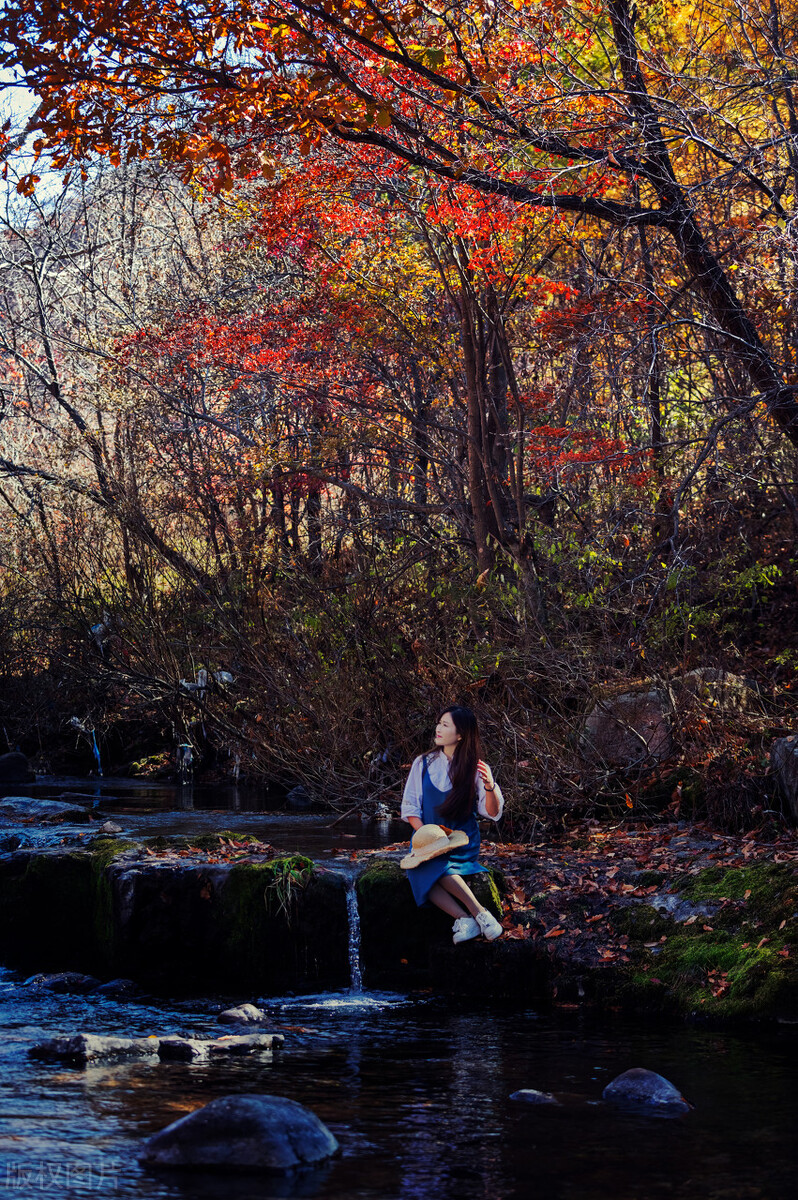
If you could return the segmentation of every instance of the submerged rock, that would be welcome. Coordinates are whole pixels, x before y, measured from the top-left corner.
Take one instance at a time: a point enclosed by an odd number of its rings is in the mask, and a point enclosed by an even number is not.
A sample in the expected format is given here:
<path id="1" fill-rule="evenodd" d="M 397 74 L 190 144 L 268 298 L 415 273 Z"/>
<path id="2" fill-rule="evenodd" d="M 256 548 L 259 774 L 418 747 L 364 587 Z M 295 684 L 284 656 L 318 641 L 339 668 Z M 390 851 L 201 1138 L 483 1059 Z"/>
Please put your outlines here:
<path id="1" fill-rule="evenodd" d="M 256 1094 L 245 1094 L 219 1098 L 168 1126 L 148 1139 L 141 1158 L 146 1164 L 163 1167 L 197 1167 L 239 1172 L 259 1171 L 282 1174 L 323 1161 L 337 1151 L 338 1143 L 329 1130 L 315 1114 L 300 1104 L 282 1097 Z"/>
<path id="2" fill-rule="evenodd" d="M 643 1068 L 632 1068 L 612 1080 L 605 1088 L 602 1094 L 605 1101 L 619 1107 L 640 1110 L 647 1110 L 674 1115 L 689 1112 L 691 1107 L 674 1085 L 657 1073 Z"/>
<path id="3" fill-rule="evenodd" d="M 59 993 L 86 993 L 96 990 L 100 984 L 99 980 L 93 976 L 74 972 L 61 972 L 49 974 L 38 974 L 30 977 L 24 981 L 25 985 L 40 990 L 47 990 Z"/>
<path id="4" fill-rule="evenodd" d="M 125 999 L 138 997 L 142 994 L 141 990 L 134 980 L 123 978 L 117 978 L 98 985 L 93 989 L 93 993 L 113 999 Z"/>
<path id="5" fill-rule="evenodd" d="M 250 1003 L 246 1003 L 223 1011 L 219 1015 L 217 1020 L 221 1023 L 247 1025 L 268 1023 L 268 1013 Z"/>
<path id="6" fill-rule="evenodd" d="M 554 1106 L 561 1107 L 560 1102 L 552 1094 L 534 1089 L 521 1089 L 511 1094 L 509 1099 L 539 1106 Z"/>

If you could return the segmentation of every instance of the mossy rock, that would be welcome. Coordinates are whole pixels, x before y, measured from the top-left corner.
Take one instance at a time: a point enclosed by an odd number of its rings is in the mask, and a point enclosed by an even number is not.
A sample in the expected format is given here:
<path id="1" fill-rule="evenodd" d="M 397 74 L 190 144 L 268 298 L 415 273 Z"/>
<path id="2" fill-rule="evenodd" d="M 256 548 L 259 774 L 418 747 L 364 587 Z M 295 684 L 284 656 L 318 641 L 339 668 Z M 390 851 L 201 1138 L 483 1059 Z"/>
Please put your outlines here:
<path id="1" fill-rule="evenodd" d="M 677 924 L 646 905 L 633 905 L 612 914 L 613 928 L 630 936 L 630 967 L 613 976 L 617 1001 L 720 1020 L 764 1019 L 793 1014 L 798 1000 L 798 878 L 792 867 L 760 862 L 747 867 L 711 867 L 680 880 L 679 893 L 694 902 L 719 904 L 716 914 Z M 645 942 L 661 942 L 655 956 L 643 946 Z"/>
<path id="2" fill-rule="evenodd" d="M 676 926 L 669 918 L 665 917 L 653 906 L 633 903 L 627 906 L 611 909 L 608 915 L 611 924 L 616 932 L 627 936 L 630 940 L 638 943 L 651 942 L 669 934 Z"/>
<path id="3" fill-rule="evenodd" d="M 96 973 L 109 969 L 113 961 L 114 939 L 111 892 L 106 869 L 116 854 L 131 844 L 110 839 L 94 839 L 87 850 L 23 852 L 7 856 L 0 866 L 0 949 L 7 960 L 27 969 L 53 971 L 65 969 Z"/>
<path id="4" fill-rule="evenodd" d="M 680 883 L 679 890 L 682 895 L 696 901 L 746 900 L 748 910 L 759 919 L 773 921 L 791 918 L 798 907 L 798 875 L 793 867 L 781 864 L 757 863 L 747 867 L 713 867 L 704 869 L 694 876 L 688 876 Z"/>
<path id="5" fill-rule="evenodd" d="M 421 981 L 426 977 L 430 964 L 430 956 L 451 941 L 452 918 L 431 904 L 416 906 L 406 873 L 393 860 L 374 860 L 357 879 L 357 891 L 361 933 L 361 957 L 366 983 L 392 985 Z M 502 913 L 500 896 L 491 870 L 467 877 L 467 881 L 480 903 L 500 918 Z"/>
<path id="6" fill-rule="evenodd" d="M 303 987 L 344 986 L 349 982 L 348 923 L 344 878 L 336 873 L 317 868 L 311 859 L 293 854 L 263 863 L 239 863 L 229 869 L 221 894 L 218 924 L 216 931 L 226 977 L 240 985 L 264 991 Z"/>

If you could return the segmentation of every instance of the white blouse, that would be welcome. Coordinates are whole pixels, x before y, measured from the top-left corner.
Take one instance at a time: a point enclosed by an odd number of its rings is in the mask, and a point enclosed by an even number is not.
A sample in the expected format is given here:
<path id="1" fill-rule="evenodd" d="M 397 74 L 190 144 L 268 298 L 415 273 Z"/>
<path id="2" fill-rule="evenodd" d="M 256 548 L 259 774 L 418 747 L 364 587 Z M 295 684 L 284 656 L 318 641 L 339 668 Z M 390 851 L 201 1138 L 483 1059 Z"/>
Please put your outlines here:
<path id="1" fill-rule="evenodd" d="M 405 820 L 409 817 L 422 818 L 423 755 L 419 755 L 413 762 L 404 790 L 400 817 Z M 428 773 L 431 781 L 435 787 L 444 792 L 450 790 L 449 761 L 443 751 L 438 750 L 429 760 Z M 498 812 L 494 817 L 489 814 L 486 807 L 486 792 L 483 778 L 477 773 L 476 778 L 477 800 L 477 811 L 480 816 L 496 822 L 502 815 L 504 804 L 503 795 L 497 783 L 493 794 L 499 802 Z"/>

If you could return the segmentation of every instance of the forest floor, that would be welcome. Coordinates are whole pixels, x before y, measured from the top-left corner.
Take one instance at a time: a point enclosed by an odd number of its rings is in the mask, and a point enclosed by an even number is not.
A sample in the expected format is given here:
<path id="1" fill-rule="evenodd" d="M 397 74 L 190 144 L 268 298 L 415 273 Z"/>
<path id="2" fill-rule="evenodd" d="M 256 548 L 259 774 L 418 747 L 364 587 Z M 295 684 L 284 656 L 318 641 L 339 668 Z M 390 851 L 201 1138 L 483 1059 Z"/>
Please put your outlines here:
<path id="1" fill-rule="evenodd" d="M 565 1006 L 587 1003 L 731 1019 L 791 1019 L 798 1001 L 798 838 L 795 831 L 728 834 L 701 823 L 609 824 L 595 820 L 580 820 L 552 839 L 523 844 L 482 842 L 482 860 L 500 873 L 504 930 L 501 943 L 527 943 L 529 953 L 546 963 L 552 1001 Z M 358 853 L 358 858 L 386 851 Z"/>

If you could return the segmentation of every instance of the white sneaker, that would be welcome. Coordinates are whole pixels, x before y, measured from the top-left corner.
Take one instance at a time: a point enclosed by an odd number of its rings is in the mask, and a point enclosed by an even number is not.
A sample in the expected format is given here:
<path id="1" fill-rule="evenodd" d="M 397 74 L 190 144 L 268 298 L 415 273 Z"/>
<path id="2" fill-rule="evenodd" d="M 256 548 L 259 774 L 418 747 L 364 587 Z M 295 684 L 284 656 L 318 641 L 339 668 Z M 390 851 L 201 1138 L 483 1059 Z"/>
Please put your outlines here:
<path id="1" fill-rule="evenodd" d="M 453 926 L 453 942 L 456 944 L 478 937 L 480 933 L 480 927 L 475 919 L 471 917 L 464 917 L 455 920 Z"/>
<path id="2" fill-rule="evenodd" d="M 503 931 L 502 927 L 496 919 L 489 911 L 485 911 L 478 913 L 474 919 L 479 931 L 487 940 L 492 941 L 499 937 Z"/>

